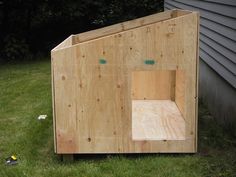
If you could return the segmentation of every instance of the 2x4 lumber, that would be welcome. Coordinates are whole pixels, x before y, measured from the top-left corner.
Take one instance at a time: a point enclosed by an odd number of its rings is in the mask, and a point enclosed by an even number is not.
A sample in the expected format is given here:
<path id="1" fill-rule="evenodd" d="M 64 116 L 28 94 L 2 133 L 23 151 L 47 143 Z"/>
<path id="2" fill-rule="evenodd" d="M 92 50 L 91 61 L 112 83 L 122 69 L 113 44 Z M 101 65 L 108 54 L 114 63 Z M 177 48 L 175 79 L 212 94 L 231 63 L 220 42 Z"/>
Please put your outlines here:
<path id="1" fill-rule="evenodd" d="M 177 17 L 191 13 L 193 12 L 186 10 L 173 9 L 172 17 Z"/>

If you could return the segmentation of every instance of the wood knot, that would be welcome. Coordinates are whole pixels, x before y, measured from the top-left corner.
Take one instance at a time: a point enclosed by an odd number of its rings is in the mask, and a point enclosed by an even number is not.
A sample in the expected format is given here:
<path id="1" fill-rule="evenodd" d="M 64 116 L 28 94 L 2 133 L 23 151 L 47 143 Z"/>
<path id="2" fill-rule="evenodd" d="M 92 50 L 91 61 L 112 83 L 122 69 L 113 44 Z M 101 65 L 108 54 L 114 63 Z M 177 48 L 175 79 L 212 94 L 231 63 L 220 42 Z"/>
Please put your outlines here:
<path id="1" fill-rule="evenodd" d="M 132 31 L 130 36 L 133 37 L 134 35 Z"/>
<path id="2" fill-rule="evenodd" d="M 99 100 L 101 99 L 97 98 L 97 102 L 101 101 Z"/>
<path id="3" fill-rule="evenodd" d="M 142 145 L 144 145 L 148 143 L 146 142 L 148 141 L 144 140 L 142 141 Z"/>
<path id="4" fill-rule="evenodd" d="M 91 142 L 91 138 L 89 136 L 88 141 L 89 142 Z"/>
<path id="5" fill-rule="evenodd" d="M 143 18 L 140 22 L 141 26 L 142 25 L 146 22 L 145 21 Z"/>
<path id="6" fill-rule="evenodd" d="M 62 80 L 65 80 L 67 78 L 64 76 L 62 76 Z"/>

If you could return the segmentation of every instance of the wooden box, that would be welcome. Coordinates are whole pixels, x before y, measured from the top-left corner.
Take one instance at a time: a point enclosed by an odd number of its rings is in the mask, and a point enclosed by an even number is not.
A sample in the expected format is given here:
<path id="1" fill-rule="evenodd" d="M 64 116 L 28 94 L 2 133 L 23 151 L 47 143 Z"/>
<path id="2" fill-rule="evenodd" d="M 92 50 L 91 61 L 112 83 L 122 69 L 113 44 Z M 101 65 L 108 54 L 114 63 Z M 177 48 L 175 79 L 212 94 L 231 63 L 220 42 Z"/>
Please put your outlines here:
<path id="1" fill-rule="evenodd" d="M 198 60 L 199 15 L 195 12 L 179 10 L 171 10 L 99 29 L 75 35 L 69 37 L 51 51 L 52 73 L 53 108 L 55 144 L 55 152 L 59 154 L 102 153 L 192 153 L 197 151 L 197 136 Z"/>

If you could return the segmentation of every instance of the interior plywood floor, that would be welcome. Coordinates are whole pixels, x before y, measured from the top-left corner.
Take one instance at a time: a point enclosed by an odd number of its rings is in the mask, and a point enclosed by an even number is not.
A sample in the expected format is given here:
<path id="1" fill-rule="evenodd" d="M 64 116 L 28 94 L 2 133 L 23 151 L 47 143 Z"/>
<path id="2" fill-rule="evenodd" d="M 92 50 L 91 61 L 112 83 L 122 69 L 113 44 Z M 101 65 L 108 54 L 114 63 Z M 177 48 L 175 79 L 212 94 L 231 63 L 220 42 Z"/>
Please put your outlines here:
<path id="1" fill-rule="evenodd" d="M 170 100 L 132 100 L 132 136 L 133 140 L 185 140 L 185 122 L 179 110 L 174 102 Z"/>

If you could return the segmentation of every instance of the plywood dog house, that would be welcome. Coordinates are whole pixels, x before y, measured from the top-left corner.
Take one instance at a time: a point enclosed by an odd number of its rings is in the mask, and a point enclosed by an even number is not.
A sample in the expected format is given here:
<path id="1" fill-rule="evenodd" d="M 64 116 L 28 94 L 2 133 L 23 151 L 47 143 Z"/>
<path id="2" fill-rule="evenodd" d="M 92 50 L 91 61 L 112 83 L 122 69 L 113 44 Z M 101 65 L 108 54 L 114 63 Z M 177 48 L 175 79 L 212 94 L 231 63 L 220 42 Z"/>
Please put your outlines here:
<path id="1" fill-rule="evenodd" d="M 197 89 L 198 67 L 198 46 L 199 20 L 198 13 L 194 12 L 178 10 L 172 10 L 103 28 L 75 35 L 69 37 L 51 51 L 52 63 L 52 79 L 55 146 L 55 152 L 59 154 L 100 153 L 175 153 L 191 153 L 197 151 L 197 103 L 198 93 Z"/>

